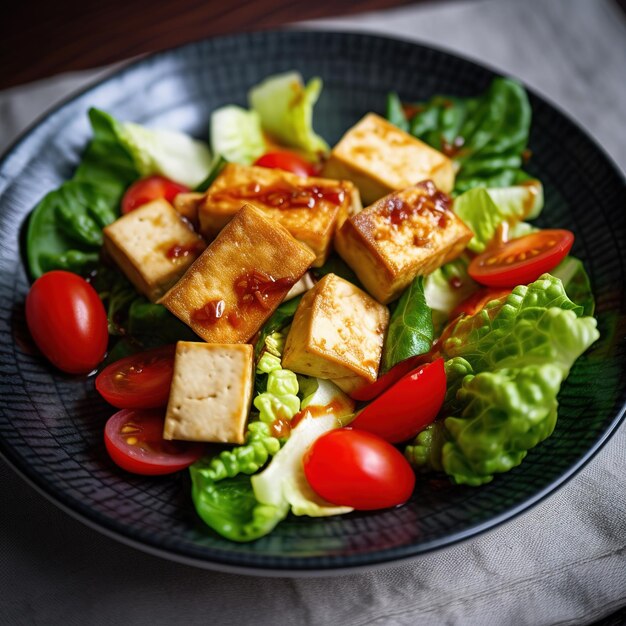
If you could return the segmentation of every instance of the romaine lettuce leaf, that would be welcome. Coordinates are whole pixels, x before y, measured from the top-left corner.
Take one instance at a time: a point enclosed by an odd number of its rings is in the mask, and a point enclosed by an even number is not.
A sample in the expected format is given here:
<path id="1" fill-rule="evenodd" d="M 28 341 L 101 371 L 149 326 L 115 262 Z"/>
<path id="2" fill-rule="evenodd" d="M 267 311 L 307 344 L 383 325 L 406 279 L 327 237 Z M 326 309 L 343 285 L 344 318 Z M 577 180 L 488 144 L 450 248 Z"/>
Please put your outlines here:
<path id="1" fill-rule="evenodd" d="M 211 154 L 206 143 L 195 139 L 184 133 L 166 130 L 148 128 L 131 122 L 116 122 L 114 128 L 118 140 L 132 157 L 137 169 L 142 176 L 160 174 L 177 182 L 194 188 L 204 180 L 211 168 L 212 163 Z"/>
<path id="2" fill-rule="evenodd" d="M 259 114 L 255 111 L 250 111 L 235 105 L 227 105 L 212 112 L 210 124 L 211 144 L 212 153 L 221 155 L 229 162 L 249 165 L 266 152 L 266 146 L 262 131 Z"/>
<path id="3" fill-rule="evenodd" d="M 595 300 L 591 288 L 589 278 L 581 261 L 574 257 L 568 256 L 555 268 L 551 272 L 551 274 L 562 281 L 565 290 L 570 299 L 583 308 L 583 315 L 593 315 L 595 308 Z"/>
<path id="4" fill-rule="evenodd" d="M 495 473 L 507 471 L 521 462 L 528 451 L 552 433 L 557 418 L 557 395 L 574 362 L 599 336 L 594 317 L 581 317 L 583 309 L 568 298 L 560 280 L 545 273 L 531 285 L 516 287 L 509 296 L 492 302 L 475 315 L 460 318 L 440 349 L 446 361 L 448 388 L 442 413 L 447 417 L 434 423 L 427 433 L 419 435 L 406 450 L 406 456 L 415 465 L 444 471 L 457 483 L 478 485 L 491 481 Z"/>
<path id="5" fill-rule="evenodd" d="M 317 158 L 320 153 L 328 152 L 328 146 L 324 140 L 314 132 L 312 124 L 313 108 L 322 90 L 322 82 L 320 78 L 312 78 L 305 87 L 301 75 L 297 72 L 289 72 L 268 77 L 249 91 L 248 96 L 250 107 L 259 114 L 263 129 L 279 142 L 302 150 L 312 158 Z"/>

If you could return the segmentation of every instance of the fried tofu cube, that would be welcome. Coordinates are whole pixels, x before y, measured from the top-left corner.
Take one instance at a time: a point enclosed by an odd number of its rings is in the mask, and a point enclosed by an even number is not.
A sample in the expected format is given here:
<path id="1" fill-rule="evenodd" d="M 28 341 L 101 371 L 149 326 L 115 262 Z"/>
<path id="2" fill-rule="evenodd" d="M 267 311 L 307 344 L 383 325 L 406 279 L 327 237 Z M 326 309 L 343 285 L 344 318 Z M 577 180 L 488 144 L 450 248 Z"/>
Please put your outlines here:
<path id="1" fill-rule="evenodd" d="M 253 379 L 253 346 L 246 344 L 215 344 L 179 341 L 176 350 L 173 375 L 163 434 L 163 439 L 239 444 L 244 443 L 244 436 L 252 397 Z"/>
<path id="2" fill-rule="evenodd" d="M 177 194 L 174 198 L 173 203 L 174 208 L 180 215 L 186 219 L 197 229 L 199 223 L 198 216 L 199 206 L 204 197 L 204 194 L 200 192 L 186 192 Z"/>
<path id="3" fill-rule="evenodd" d="M 282 301 L 291 288 L 304 274 L 315 258 L 310 249 L 295 240 L 282 225 L 268 219 L 262 211 L 248 204 L 241 209 L 182 277 L 160 300 L 171 312 L 188 325 L 201 337 L 211 343 L 244 343 L 254 335 Z"/>
<path id="4" fill-rule="evenodd" d="M 454 185 L 455 174 L 452 161 L 443 154 L 421 141 L 410 135 L 376 114 L 369 113 L 346 133 L 334 148 L 322 171 L 323 177 L 352 180 L 358 188 L 364 205 L 370 204 L 391 192 L 403 189 L 426 179 L 433 180 L 438 188 L 447 193 L 451 191 Z"/>
<path id="5" fill-rule="evenodd" d="M 281 224 L 299 241 L 310 247 L 316 255 L 313 265 L 317 267 L 322 265 L 328 257 L 335 231 L 349 216 L 361 209 L 358 191 L 351 182 L 301 177 L 282 170 L 228 163 L 209 189 L 199 207 L 200 231 L 210 242 L 239 210 L 244 202 L 251 202 L 269 218 Z"/>
<path id="6" fill-rule="evenodd" d="M 356 286 L 334 274 L 328 274 L 303 296 L 296 312 L 286 341 L 282 359 L 283 367 L 299 373 L 332 380 L 342 388 L 354 389 L 358 385 L 376 381 L 385 334 L 389 320 L 388 310 Z"/>
<path id="7" fill-rule="evenodd" d="M 200 254 L 206 246 L 203 240 L 180 216 L 168 202 L 160 199 L 144 205 L 123 216 L 104 228 L 104 248 L 126 276 L 140 292 L 153 302 L 157 300 L 177 281 Z"/>
<path id="8" fill-rule="evenodd" d="M 472 232 L 451 210 L 451 199 L 436 189 L 432 181 L 426 181 L 402 191 L 393 193 L 379 200 L 345 222 L 335 239 L 335 246 L 339 254 L 354 271 L 367 290 L 380 302 L 385 304 L 398 297 L 417 275 L 426 275 L 458 256 L 472 237 Z"/>

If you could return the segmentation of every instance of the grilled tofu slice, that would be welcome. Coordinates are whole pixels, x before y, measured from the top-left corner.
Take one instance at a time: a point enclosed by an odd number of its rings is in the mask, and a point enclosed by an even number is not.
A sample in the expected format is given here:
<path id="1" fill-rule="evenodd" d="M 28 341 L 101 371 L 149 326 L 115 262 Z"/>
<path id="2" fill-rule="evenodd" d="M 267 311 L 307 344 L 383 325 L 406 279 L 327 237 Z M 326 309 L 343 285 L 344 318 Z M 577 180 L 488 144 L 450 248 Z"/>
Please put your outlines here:
<path id="1" fill-rule="evenodd" d="M 180 215 L 186 219 L 196 228 L 199 226 L 198 216 L 199 206 L 204 197 L 204 194 L 200 192 L 184 192 L 176 195 L 173 201 L 173 206 Z"/>
<path id="2" fill-rule="evenodd" d="M 333 380 L 340 388 L 350 390 L 376 380 L 381 356 L 384 338 L 389 319 L 388 310 L 356 286 L 334 274 L 328 274 L 303 296 L 294 317 L 286 342 L 282 359 L 283 367 L 299 373 Z"/>
<path id="3" fill-rule="evenodd" d="M 244 443 L 244 435 L 251 403 L 253 382 L 253 346 L 246 344 L 215 344 L 181 341 L 177 343 L 172 381 L 163 434 L 163 439 L 239 444 Z"/>
<path id="4" fill-rule="evenodd" d="M 159 299 L 181 276 L 206 247 L 202 238 L 185 222 L 171 205 L 166 200 L 155 200 L 136 209 L 104 228 L 104 248 L 126 276 L 140 292 L 153 302 Z"/>
<path id="5" fill-rule="evenodd" d="M 324 177 L 338 179 L 350 179 L 358 188 L 364 205 L 370 204 L 391 192 L 403 189 L 426 179 L 433 180 L 438 188 L 447 193 L 451 191 L 454 185 L 455 172 L 452 161 L 443 154 L 398 128 L 378 115 L 370 113 L 363 118 L 345 134 L 334 148 L 322 171 Z"/>
<path id="6" fill-rule="evenodd" d="M 246 201 L 251 202 L 269 218 L 281 224 L 299 241 L 310 247 L 316 256 L 313 266 L 321 266 L 328 256 L 336 229 L 352 214 L 361 209 L 358 191 L 351 182 L 302 177 L 281 170 L 230 163 L 226 165 L 207 192 L 199 207 L 200 231 L 210 242 L 232 218 Z"/>
<path id="7" fill-rule="evenodd" d="M 182 277 L 160 300 L 171 312 L 188 325 L 201 337 L 211 343 L 244 343 L 254 335 L 278 306 L 295 283 L 301 278 L 315 258 L 310 249 L 298 242 L 279 224 L 268 219 L 263 212 L 247 203 L 228 224 Z"/>
<path id="8" fill-rule="evenodd" d="M 471 231 L 451 210 L 451 198 L 436 189 L 432 181 L 425 181 L 402 191 L 393 193 L 379 200 L 345 222 L 335 239 L 335 246 L 338 252 L 354 271 L 367 290 L 381 303 L 387 303 L 398 297 L 417 275 L 426 275 L 459 255 L 473 236 Z"/>

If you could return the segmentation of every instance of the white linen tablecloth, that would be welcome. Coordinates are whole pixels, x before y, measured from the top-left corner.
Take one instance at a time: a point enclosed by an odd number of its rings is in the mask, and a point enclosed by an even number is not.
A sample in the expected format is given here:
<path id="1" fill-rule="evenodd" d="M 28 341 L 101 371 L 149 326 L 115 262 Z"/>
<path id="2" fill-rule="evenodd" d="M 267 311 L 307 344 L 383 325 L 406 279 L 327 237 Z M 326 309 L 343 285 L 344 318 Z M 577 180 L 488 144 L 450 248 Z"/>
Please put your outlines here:
<path id="1" fill-rule="evenodd" d="M 403 565 L 366 573 L 315 579 L 268 579 L 210 572 L 158 559 L 122 545 L 86 527 L 54 507 L 0 462 L 0 624 L 205 624 L 339 624 L 346 626 L 410 624 L 580 624 L 593 622 L 626 606 L 626 428 L 624 424 L 592 462 L 557 493 L 516 519 L 474 539 Z M 455 50 L 518 77 L 563 108 L 595 136 L 622 168 L 626 168 L 626 71 L 626 19 L 609 0 L 558 0 L 546 1 L 485 0 L 473 2 L 425 4 L 380 13 L 311 23 L 315 27 L 364 30 L 405 37 Z M 74 90 L 94 80 L 102 70 L 62 76 L 0 93 L 0 150 L 45 110 Z M 626 613 L 622 612 L 611 623 L 626 623 Z"/>

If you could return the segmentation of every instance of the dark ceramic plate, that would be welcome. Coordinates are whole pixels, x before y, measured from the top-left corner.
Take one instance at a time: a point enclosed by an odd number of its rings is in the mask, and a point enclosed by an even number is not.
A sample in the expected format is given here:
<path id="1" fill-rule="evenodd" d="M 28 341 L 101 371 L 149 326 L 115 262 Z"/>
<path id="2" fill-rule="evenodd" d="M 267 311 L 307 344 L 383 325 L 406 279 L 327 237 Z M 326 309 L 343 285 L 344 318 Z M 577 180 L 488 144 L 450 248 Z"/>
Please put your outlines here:
<path id="1" fill-rule="evenodd" d="M 482 92 L 494 76 L 491 71 L 444 52 L 401 41 L 356 34 L 290 31 L 228 37 L 196 43 L 142 60 L 83 93 L 49 114 L 12 149 L 0 166 L 0 449 L 13 466 L 30 482 L 66 510 L 100 530 L 143 549 L 200 566 L 260 573 L 319 572 L 392 562 L 457 542 L 513 517 L 552 492 L 575 473 L 598 451 L 621 421 L 626 392 L 624 340 L 624 256 L 626 248 L 624 180 L 602 151 L 572 122 L 539 97 L 531 95 L 534 118 L 530 146 L 533 155 L 528 169 L 544 182 L 546 202 L 540 225 L 571 228 L 577 236 L 573 253 L 584 260 L 595 291 L 601 340 L 577 362 L 560 395 L 559 421 L 554 435 L 530 453 L 522 466 L 477 489 L 454 486 L 444 481 L 420 482 L 412 501 L 398 509 L 319 520 L 289 518 L 269 536 L 249 544 L 230 543 L 203 526 L 195 515 L 184 475 L 150 479 L 125 475 L 110 463 L 102 442 L 103 424 L 112 411 L 94 392 L 92 379 L 68 377 L 55 371 L 29 350 L 22 305 L 29 285 L 20 257 L 19 232 L 28 214 L 43 194 L 70 176 L 89 137 L 86 109 L 95 105 L 120 118 L 205 135 L 211 110 L 226 103 L 245 103 L 247 89 L 269 74 L 296 68 L 306 77 L 320 75 L 325 86 L 316 111 L 316 128 L 331 144 L 367 111 L 384 111 L 386 92 L 397 89 L 406 100 L 422 100 L 436 93 L 466 96 Z"/>

